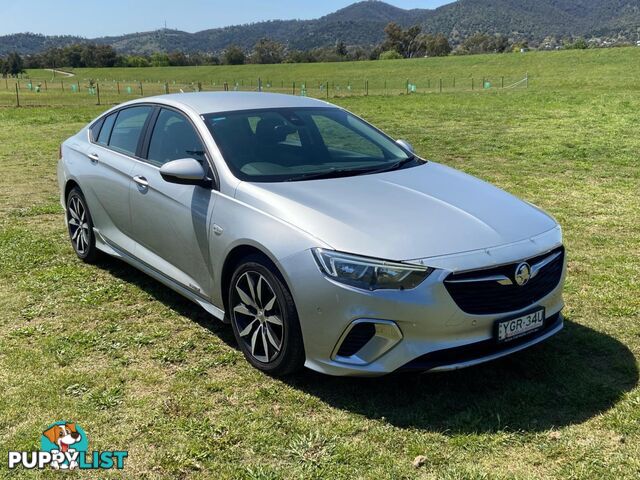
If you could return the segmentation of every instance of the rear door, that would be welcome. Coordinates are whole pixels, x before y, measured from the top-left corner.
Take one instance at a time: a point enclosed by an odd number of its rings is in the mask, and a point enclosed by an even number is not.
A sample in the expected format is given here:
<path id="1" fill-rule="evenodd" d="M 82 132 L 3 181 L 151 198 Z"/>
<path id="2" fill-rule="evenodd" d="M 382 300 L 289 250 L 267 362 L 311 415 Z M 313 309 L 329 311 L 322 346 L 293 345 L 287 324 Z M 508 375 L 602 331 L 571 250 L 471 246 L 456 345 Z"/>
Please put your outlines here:
<path id="1" fill-rule="evenodd" d="M 136 162 L 135 158 L 139 149 L 144 128 L 153 110 L 152 106 L 136 106 L 117 111 L 104 118 L 101 127 L 92 131 L 93 138 L 87 153 L 89 167 L 86 171 L 88 181 L 83 181 L 83 189 L 96 227 L 103 238 L 113 245 L 130 253 L 134 250 L 135 242 L 132 238 L 131 220 L 129 199 L 131 178 L 131 172 Z"/>
<path id="2" fill-rule="evenodd" d="M 192 123 L 182 112 L 168 108 L 160 108 L 148 135 L 148 145 L 143 154 L 145 162 L 137 162 L 131 173 L 133 180 L 131 187 L 131 207 L 133 235 L 137 242 L 135 256 L 145 263 L 194 292 L 208 298 L 212 290 L 212 274 L 209 244 L 209 233 L 215 197 L 210 189 L 199 186 L 173 184 L 165 181 L 160 175 L 159 168 L 169 161 L 186 158 L 193 158 L 201 162 L 207 172 L 209 168 L 203 143 Z"/>

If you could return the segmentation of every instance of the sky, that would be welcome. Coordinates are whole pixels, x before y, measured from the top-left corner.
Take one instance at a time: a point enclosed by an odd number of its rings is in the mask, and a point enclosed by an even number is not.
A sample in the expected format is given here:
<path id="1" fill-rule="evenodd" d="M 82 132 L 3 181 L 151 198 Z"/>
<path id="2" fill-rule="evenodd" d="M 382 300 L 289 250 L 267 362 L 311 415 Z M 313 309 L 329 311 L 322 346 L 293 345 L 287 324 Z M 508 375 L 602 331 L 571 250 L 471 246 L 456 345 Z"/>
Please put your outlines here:
<path id="1" fill-rule="evenodd" d="M 218 27 L 275 19 L 312 19 L 325 15 L 355 2 L 355 0 L 129 0 L 32 0 L 24 1 L 4 0 L 0 6 L 0 35 L 28 32 L 56 35 L 64 34 L 84 36 L 90 38 L 153 30 L 164 27 L 166 20 L 167 27 L 192 32 Z M 388 0 L 387 3 L 403 8 L 436 8 L 453 0 Z"/>

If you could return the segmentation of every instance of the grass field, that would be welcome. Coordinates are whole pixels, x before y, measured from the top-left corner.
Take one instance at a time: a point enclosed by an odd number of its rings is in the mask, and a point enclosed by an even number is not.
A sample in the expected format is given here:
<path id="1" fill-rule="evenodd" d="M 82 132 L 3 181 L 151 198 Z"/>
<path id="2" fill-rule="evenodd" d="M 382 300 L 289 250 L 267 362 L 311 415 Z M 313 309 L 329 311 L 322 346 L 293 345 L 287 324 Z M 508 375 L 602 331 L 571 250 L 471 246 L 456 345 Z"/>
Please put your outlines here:
<path id="1" fill-rule="evenodd" d="M 640 141 L 638 126 L 640 103 L 640 49 L 615 50 L 439 59 L 413 62 L 294 66 L 316 76 L 350 76 L 357 68 L 369 75 L 406 77 L 426 65 L 437 65 L 441 74 L 473 70 L 475 76 L 529 71 L 533 80 L 531 88 L 501 92 L 429 94 L 340 98 L 334 100 L 397 136 L 409 139 L 424 156 L 470 172 L 550 211 L 563 225 L 569 257 L 565 331 L 547 343 L 507 359 L 465 371 L 427 376 L 397 376 L 374 380 L 338 379 L 305 372 L 284 381 L 271 379 L 250 368 L 236 348 L 231 330 L 156 282 L 114 259 L 90 267 L 76 260 L 66 237 L 55 177 L 58 144 L 106 107 L 0 108 L 0 391 L 0 450 L 37 450 L 41 431 L 54 420 L 75 419 L 89 434 L 91 450 L 129 450 L 126 478 L 402 478 L 455 479 L 514 478 L 635 479 L 640 476 L 640 391 L 638 387 L 640 344 Z M 246 78 L 263 72 L 266 78 L 293 66 L 250 67 Z M 9 472 L 1 461 L 0 476 L 30 478 L 34 472 Z M 206 74 L 201 68 L 178 71 L 184 79 Z M 99 71 L 85 74 L 117 79 L 118 71 Z M 427 457 L 422 468 L 411 465 L 418 454 Z M 172 70 L 147 70 L 158 79 Z"/>
<path id="2" fill-rule="evenodd" d="M 73 77 L 63 77 L 44 70 L 31 70 L 26 73 L 35 88 L 40 83 L 41 93 L 27 90 L 28 79 L 20 79 L 21 106 L 93 105 L 97 103 L 97 96 L 87 94 L 90 78 L 99 84 L 102 104 L 113 104 L 140 96 L 140 86 L 144 96 L 168 92 L 192 91 L 198 88 L 205 90 L 222 90 L 226 81 L 231 90 L 256 90 L 259 77 L 265 91 L 300 94 L 303 85 L 308 96 L 333 99 L 348 96 L 379 95 L 398 95 L 407 93 L 407 83 L 414 85 L 417 93 L 478 93 L 483 91 L 483 79 L 492 85 L 485 93 L 499 93 L 526 88 L 525 77 L 529 77 L 529 87 L 541 91 L 588 91 L 593 94 L 607 92 L 613 89 L 637 92 L 640 88 L 637 78 L 640 71 L 640 48 L 620 48 L 578 51 L 530 52 L 523 54 L 486 55 L 389 61 L 340 63 L 148 68 L 76 69 Z M 0 106 L 16 106 L 15 82 L 11 79 L 4 81 L 0 80 Z M 79 93 L 71 93 L 73 88 L 79 88 Z"/>

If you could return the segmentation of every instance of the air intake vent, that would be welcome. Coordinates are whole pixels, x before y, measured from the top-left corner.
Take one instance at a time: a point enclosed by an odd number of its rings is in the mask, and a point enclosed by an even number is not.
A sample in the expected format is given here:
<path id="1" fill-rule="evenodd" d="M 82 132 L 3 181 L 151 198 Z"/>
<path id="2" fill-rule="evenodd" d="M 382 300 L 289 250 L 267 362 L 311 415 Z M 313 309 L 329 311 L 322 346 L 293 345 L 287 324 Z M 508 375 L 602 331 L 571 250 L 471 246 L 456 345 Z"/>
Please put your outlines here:
<path id="1" fill-rule="evenodd" d="M 345 357 L 350 357 L 354 355 L 359 351 L 375 336 L 376 330 L 375 324 L 371 323 L 359 323 L 352 328 L 344 339 L 337 353 L 338 356 Z"/>

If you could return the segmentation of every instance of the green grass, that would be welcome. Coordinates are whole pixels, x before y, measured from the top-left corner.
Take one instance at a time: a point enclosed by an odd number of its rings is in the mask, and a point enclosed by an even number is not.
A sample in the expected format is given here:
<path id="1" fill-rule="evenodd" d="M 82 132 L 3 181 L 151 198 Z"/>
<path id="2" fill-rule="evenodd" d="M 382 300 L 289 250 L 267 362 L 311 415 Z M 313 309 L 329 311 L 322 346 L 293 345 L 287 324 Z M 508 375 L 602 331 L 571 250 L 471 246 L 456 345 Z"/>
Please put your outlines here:
<path id="1" fill-rule="evenodd" d="M 58 144 L 105 108 L 92 106 L 60 108 L 0 109 L 0 391 L 0 445 L 4 451 L 37 449 L 40 432 L 53 420 L 72 419 L 81 424 L 90 436 L 90 449 L 129 449 L 126 476 L 132 478 L 587 478 L 636 479 L 640 471 L 640 395 L 637 358 L 640 353 L 640 190 L 638 115 L 640 92 L 636 49 L 484 57 L 486 71 L 505 72 L 523 70 L 516 62 L 529 62 L 533 80 L 529 90 L 340 98 L 334 100 L 397 136 L 409 139 L 421 154 L 476 175 L 545 208 L 563 224 L 569 258 L 566 303 L 567 329 L 557 337 L 521 354 L 470 370 L 438 375 L 392 377 L 373 380 L 339 379 L 306 372 L 284 381 L 271 379 L 250 368 L 236 348 L 230 330 L 163 286 L 114 259 L 90 267 L 76 260 L 68 242 L 57 197 L 55 170 Z M 433 60 L 444 69 L 456 69 L 482 58 Z M 0 476 L 32 478 L 33 472 L 8 472 L 3 460 Z M 311 65 L 303 68 L 341 72 L 341 66 Z M 417 470 L 411 463 L 420 454 L 427 462 Z"/>
<path id="2" fill-rule="evenodd" d="M 205 90 L 222 90 L 225 81 L 230 89 L 257 90 L 258 77 L 262 79 L 264 91 L 292 93 L 294 81 L 296 94 L 300 93 L 303 83 L 308 96 L 327 98 L 327 83 L 329 87 L 329 99 L 369 94 L 394 96 L 407 93 L 407 82 L 416 85 L 418 93 L 440 94 L 440 81 L 443 93 L 480 93 L 485 79 L 491 83 L 492 88 L 484 93 L 500 93 L 503 85 L 515 89 L 525 89 L 523 79 L 529 74 L 529 86 L 540 91 L 588 91 L 593 94 L 606 93 L 612 90 L 637 92 L 640 88 L 640 48 L 626 48 L 547 52 L 528 52 L 524 54 L 482 55 L 438 58 L 367 62 L 347 62 L 343 63 L 144 68 L 76 69 L 74 78 L 62 78 L 44 70 L 31 70 L 27 72 L 34 85 L 42 84 L 41 93 L 30 92 L 26 87 L 27 80 L 20 80 L 21 105 L 89 105 L 97 103 L 97 97 L 88 95 L 87 88 L 91 78 L 99 83 L 102 104 L 113 104 L 140 96 L 140 81 L 143 95 L 165 94 L 165 81 L 169 92 L 193 91 L 199 87 Z M 16 106 L 15 82 L 10 79 L 4 82 L 0 79 L 0 106 Z M 72 85 L 80 83 L 80 93 L 71 93 Z"/>

